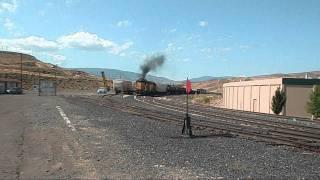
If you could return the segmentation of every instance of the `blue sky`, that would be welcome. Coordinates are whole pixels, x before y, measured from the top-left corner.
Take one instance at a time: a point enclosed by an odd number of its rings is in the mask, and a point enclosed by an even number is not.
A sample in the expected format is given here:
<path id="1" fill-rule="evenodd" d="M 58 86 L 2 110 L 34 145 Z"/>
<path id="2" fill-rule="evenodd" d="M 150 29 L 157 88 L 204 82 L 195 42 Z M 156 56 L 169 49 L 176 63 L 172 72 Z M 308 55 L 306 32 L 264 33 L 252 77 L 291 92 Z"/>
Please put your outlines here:
<path id="1" fill-rule="evenodd" d="M 10 0 L 0 0 L 0 49 L 5 50 L 18 51 L 32 54 L 44 61 L 67 67 L 93 67 L 118 69 L 139 72 L 139 66 L 146 57 L 158 53 L 165 53 L 167 60 L 163 67 L 152 74 L 178 80 L 208 75 L 213 76 L 246 76 L 275 73 L 282 73 L 320 70 L 320 0 L 314 0 L 122 0 Z"/>

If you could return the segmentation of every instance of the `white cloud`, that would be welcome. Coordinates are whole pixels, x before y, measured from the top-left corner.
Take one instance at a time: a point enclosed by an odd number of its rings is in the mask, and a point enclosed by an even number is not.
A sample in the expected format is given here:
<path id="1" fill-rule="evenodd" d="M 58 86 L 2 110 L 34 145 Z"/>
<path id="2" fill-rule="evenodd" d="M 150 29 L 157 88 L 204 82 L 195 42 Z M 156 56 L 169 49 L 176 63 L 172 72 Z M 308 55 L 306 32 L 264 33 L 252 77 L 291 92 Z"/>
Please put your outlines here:
<path id="1" fill-rule="evenodd" d="M 13 30 L 14 28 L 15 30 L 15 25 L 9 18 L 5 18 L 4 21 L 3 26 L 9 31 Z"/>
<path id="2" fill-rule="evenodd" d="M 78 32 L 64 36 L 61 37 L 54 41 L 48 40 L 42 37 L 33 36 L 23 37 L 25 38 L 1 39 L 0 37 L 0 45 L 3 50 L 16 51 L 25 53 L 32 54 L 32 52 L 39 53 L 43 52 L 49 54 L 48 56 L 54 59 L 59 62 L 60 61 L 64 61 L 65 57 L 56 54 L 57 51 L 66 48 L 72 48 L 79 49 L 87 51 L 106 51 L 111 54 L 121 56 L 126 56 L 125 50 L 129 49 L 133 44 L 132 42 L 126 42 L 120 45 L 112 41 L 99 37 L 98 35 L 86 32 Z"/>
<path id="3" fill-rule="evenodd" d="M 168 54 L 179 51 L 183 50 L 183 47 L 175 45 L 175 44 L 171 42 L 167 44 L 167 46 L 164 51 Z"/>
<path id="4" fill-rule="evenodd" d="M 47 51 L 53 51 L 58 50 L 58 45 L 56 42 L 47 40 L 41 37 L 33 36 L 28 36 L 30 37 L 11 39 L 0 39 L 1 44 L 2 44 L 5 46 L 10 47 L 10 49 L 15 49 L 20 52 L 29 52 L 36 51 L 40 52 Z"/>
<path id="5" fill-rule="evenodd" d="M 117 26 L 120 27 L 126 27 L 131 26 L 131 22 L 127 20 L 124 20 L 117 22 Z"/>
<path id="6" fill-rule="evenodd" d="M 0 0 L 0 12 L 15 12 L 18 5 L 17 6 L 17 1 L 15 0 Z"/>
<path id="7" fill-rule="evenodd" d="M 118 55 L 125 50 L 131 47 L 133 43 L 131 42 L 127 42 L 122 45 L 120 45 L 114 42 L 100 37 L 96 34 L 94 34 L 87 32 L 79 32 L 60 37 L 57 41 L 63 48 L 67 47 L 68 48 L 76 48 L 84 50 L 92 51 L 97 51 L 106 50 L 110 53 L 113 54 Z"/>
<path id="8" fill-rule="evenodd" d="M 52 54 L 50 53 L 47 55 L 54 58 L 54 60 L 59 61 L 65 61 L 66 59 L 66 57 L 62 55 L 58 54 Z"/>
<path id="9" fill-rule="evenodd" d="M 199 26 L 204 27 L 208 26 L 209 23 L 206 21 L 200 21 L 199 24 Z"/>
<path id="10" fill-rule="evenodd" d="M 66 61 L 66 57 L 62 55 L 58 54 L 50 53 L 46 54 L 51 58 L 54 64 L 61 65 Z"/>

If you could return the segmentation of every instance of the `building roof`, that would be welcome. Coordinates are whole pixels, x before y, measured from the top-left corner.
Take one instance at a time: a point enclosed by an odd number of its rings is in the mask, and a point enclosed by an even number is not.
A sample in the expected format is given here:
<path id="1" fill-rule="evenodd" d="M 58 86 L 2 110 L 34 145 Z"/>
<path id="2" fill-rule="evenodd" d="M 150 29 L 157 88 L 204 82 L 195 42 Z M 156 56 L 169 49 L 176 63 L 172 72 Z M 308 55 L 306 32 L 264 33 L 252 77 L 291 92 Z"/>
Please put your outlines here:
<path id="1" fill-rule="evenodd" d="M 21 81 L 14 79 L 4 78 L 0 78 L 0 82 L 18 82 L 18 83 Z"/>
<path id="2" fill-rule="evenodd" d="M 295 78 L 283 78 L 283 84 L 290 85 L 320 85 L 320 79 L 311 79 Z"/>
<path id="3" fill-rule="evenodd" d="M 268 79 L 256 80 L 248 81 L 232 82 L 223 84 L 223 87 L 243 86 L 254 86 L 271 85 L 283 85 L 281 84 L 288 85 L 320 85 L 320 79 L 313 79 L 295 78 L 272 78 Z"/>
<path id="4" fill-rule="evenodd" d="M 226 83 L 223 84 L 223 87 L 241 86 L 251 86 L 268 85 L 281 85 L 282 83 L 282 78 L 275 78 L 271 79 L 266 79 L 256 80 L 246 81 L 242 81 Z"/>

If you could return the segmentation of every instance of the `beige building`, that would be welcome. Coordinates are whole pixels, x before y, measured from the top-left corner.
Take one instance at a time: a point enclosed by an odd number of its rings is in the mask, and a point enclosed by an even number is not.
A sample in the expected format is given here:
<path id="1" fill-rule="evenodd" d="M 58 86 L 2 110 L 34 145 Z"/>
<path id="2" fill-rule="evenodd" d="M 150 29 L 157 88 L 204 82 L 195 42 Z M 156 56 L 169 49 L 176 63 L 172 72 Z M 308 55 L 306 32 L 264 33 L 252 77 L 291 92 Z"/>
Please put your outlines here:
<path id="1" fill-rule="evenodd" d="M 286 104 L 282 112 L 283 115 L 291 116 L 304 117 L 310 117 L 311 115 L 306 112 L 306 104 L 309 98 L 310 94 L 313 90 L 314 85 L 320 85 L 320 79 L 309 79 L 287 78 L 278 78 L 274 79 L 266 79 L 262 80 L 248 81 L 225 83 L 223 86 L 223 100 L 225 108 L 241 110 L 246 111 L 266 113 L 273 114 L 271 107 L 272 98 L 274 95 L 277 88 L 283 89 L 285 91 L 287 98 Z"/>

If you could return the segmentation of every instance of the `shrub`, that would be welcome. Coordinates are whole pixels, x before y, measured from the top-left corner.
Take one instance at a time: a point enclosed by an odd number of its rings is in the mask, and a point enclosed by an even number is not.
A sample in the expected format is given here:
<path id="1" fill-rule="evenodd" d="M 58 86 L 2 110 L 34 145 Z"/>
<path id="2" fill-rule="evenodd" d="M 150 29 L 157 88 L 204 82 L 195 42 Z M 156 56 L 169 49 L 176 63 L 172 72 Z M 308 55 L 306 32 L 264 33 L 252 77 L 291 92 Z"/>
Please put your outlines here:
<path id="1" fill-rule="evenodd" d="M 309 99 L 309 101 L 307 103 L 307 112 L 313 115 L 315 119 L 320 117 L 320 86 L 318 85 L 319 86 L 315 86 L 314 91 L 310 94 Z"/>
<path id="2" fill-rule="evenodd" d="M 277 89 L 274 96 L 273 95 L 272 102 L 272 110 L 276 115 L 277 113 L 277 115 L 281 113 L 284 105 L 285 105 L 286 101 L 286 96 L 284 91 L 279 88 L 277 88 Z"/>

